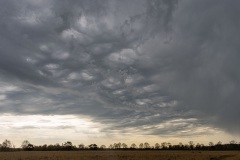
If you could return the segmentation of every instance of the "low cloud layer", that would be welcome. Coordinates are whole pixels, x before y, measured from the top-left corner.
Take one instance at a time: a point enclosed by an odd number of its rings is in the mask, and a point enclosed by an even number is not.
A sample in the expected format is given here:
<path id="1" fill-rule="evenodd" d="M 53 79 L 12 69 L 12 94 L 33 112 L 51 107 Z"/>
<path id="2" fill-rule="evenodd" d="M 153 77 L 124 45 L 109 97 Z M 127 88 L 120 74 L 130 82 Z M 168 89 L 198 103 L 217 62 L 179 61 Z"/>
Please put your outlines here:
<path id="1" fill-rule="evenodd" d="M 34 1 L 24 0 L 18 1 L 10 0 L 0 2 L 1 9 L 0 16 L 0 112 L 21 115 L 71 115 L 91 117 L 91 121 L 107 124 L 101 132 L 113 132 L 117 130 L 124 132 L 131 132 L 138 131 L 144 134 L 149 134 L 165 136 L 186 136 L 210 134 L 216 131 L 220 128 L 232 134 L 239 133 L 240 129 L 238 123 L 240 110 L 239 90 L 240 74 L 238 69 L 240 33 L 238 28 L 240 27 L 238 1 L 207 0 L 199 1 L 181 0 L 119 1 L 106 1 L 102 2 L 93 0 L 45 1 Z M 55 126 L 65 129 L 73 126 Z M 35 127 L 27 125 L 22 127 Z"/>

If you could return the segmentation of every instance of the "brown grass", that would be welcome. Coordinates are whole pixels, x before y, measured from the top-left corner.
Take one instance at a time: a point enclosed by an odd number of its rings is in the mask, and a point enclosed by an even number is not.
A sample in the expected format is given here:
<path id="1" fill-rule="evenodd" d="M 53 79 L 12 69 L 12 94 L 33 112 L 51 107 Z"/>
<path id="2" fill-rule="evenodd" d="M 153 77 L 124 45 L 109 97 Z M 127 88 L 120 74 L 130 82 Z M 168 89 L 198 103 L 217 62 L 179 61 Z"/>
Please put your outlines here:
<path id="1" fill-rule="evenodd" d="M 24 151 L 19 152 L 0 152 L 0 160 L 240 160 L 240 151 L 34 151 L 30 152 Z"/>

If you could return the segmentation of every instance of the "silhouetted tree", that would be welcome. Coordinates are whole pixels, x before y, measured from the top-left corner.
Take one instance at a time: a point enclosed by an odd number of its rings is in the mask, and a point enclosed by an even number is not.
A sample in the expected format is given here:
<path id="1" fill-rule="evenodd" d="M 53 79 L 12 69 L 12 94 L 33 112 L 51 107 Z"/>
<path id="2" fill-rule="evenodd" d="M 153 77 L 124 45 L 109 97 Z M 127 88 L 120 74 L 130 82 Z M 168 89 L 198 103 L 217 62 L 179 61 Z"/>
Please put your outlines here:
<path id="1" fill-rule="evenodd" d="M 179 142 L 178 147 L 179 145 L 179 149 L 184 149 L 184 146 L 182 142 Z"/>
<path id="2" fill-rule="evenodd" d="M 167 149 L 167 144 L 168 143 L 165 142 L 161 143 L 162 149 Z"/>
<path id="3" fill-rule="evenodd" d="M 218 145 L 222 145 L 222 142 L 220 141 L 216 144 Z"/>
<path id="4" fill-rule="evenodd" d="M 100 148 L 101 149 L 106 149 L 106 146 L 105 145 L 101 145 Z"/>
<path id="5" fill-rule="evenodd" d="M 217 150 L 223 150 L 224 149 L 221 141 L 217 142 L 217 144 L 213 147 Z"/>
<path id="6" fill-rule="evenodd" d="M 28 140 L 24 140 L 21 145 L 22 149 L 25 150 L 29 151 L 34 149 L 34 145 L 29 142 Z"/>
<path id="7" fill-rule="evenodd" d="M 168 149 L 172 149 L 172 145 L 169 141 L 167 144 Z"/>
<path id="8" fill-rule="evenodd" d="M 117 149 L 120 149 L 121 147 L 121 143 L 119 143 L 121 142 L 117 143 Z"/>
<path id="9" fill-rule="evenodd" d="M 159 143 L 156 143 L 155 145 L 155 149 L 160 149 L 160 147 Z"/>
<path id="10" fill-rule="evenodd" d="M 52 151 L 56 150 L 55 149 L 55 146 L 51 144 L 50 143 L 47 147 L 47 150 Z"/>
<path id="11" fill-rule="evenodd" d="M 145 142 L 144 145 L 144 149 L 150 149 L 150 144 L 147 142 Z"/>
<path id="12" fill-rule="evenodd" d="M 12 148 L 12 144 L 11 141 L 6 139 L 7 140 L 4 140 L 1 146 L 1 150 L 6 151 L 10 150 Z"/>
<path id="13" fill-rule="evenodd" d="M 236 150 L 238 147 L 238 145 L 236 141 L 234 140 L 233 140 L 229 142 L 229 145 L 227 145 L 227 149 L 230 150 Z"/>
<path id="14" fill-rule="evenodd" d="M 120 149 L 121 147 L 121 143 L 120 142 L 118 143 L 114 143 L 113 146 L 114 149 Z"/>
<path id="15" fill-rule="evenodd" d="M 95 150 L 99 147 L 95 144 L 90 144 L 89 147 L 89 149 L 94 150 Z"/>
<path id="16" fill-rule="evenodd" d="M 109 149 L 114 149 L 113 145 L 111 143 L 109 146 Z"/>
<path id="17" fill-rule="evenodd" d="M 127 149 L 128 148 L 127 144 L 123 143 L 122 142 L 122 147 L 123 149 Z"/>
<path id="18" fill-rule="evenodd" d="M 195 149 L 199 150 L 202 149 L 202 145 L 199 143 L 197 143 Z"/>
<path id="19" fill-rule="evenodd" d="M 189 145 L 190 149 L 194 149 L 194 142 L 193 141 L 189 141 Z"/>
<path id="20" fill-rule="evenodd" d="M 137 147 L 138 146 L 134 143 L 132 144 L 131 144 L 130 148 L 132 149 L 136 149 Z"/>
<path id="21" fill-rule="evenodd" d="M 184 149 L 190 149 L 190 146 L 187 144 L 185 144 L 184 147 Z"/>
<path id="22" fill-rule="evenodd" d="M 210 147 L 215 145 L 214 144 L 213 142 L 209 142 L 209 145 Z"/>
<path id="23" fill-rule="evenodd" d="M 72 142 L 68 141 L 63 144 L 63 145 L 66 150 L 72 150 L 73 148 Z"/>
<path id="24" fill-rule="evenodd" d="M 116 143 L 114 143 L 113 146 L 114 149 L 118 149 L 118 144 Z"/>
<path id="25" fill-rule="evenodd" d="M 228 143 L 232 144 L 236 144 L 238 143 L 234 140 L 232 140 Z"/>
<path id="26" fill-rule="evenodd" d="M 181 142 L 177 145 L 171 145 L 171 143 L 163 142 L 160 147 L 160 143 L 155 143 L 155 145 L 154 146 L 150 146 L 149 142 L 141 143 L 139 144 L 139 148 L 142 149 L 161 149 L 162 146 L 162 149 L 173 150 L 178 150 L 183 149 L 190 150 L 188 149 L 197 150 L 210 150 L 208 149 L 215 150 L 240 150 L 240 143 L 239 143 L 234 140 L 233 140 L 226 144 L 222 144 L 220 140 L 215 146 L 213 142 L 209 142 L 209 146 L 204 146 L 203 144 L 197 143 L 196 145 L 192 142 L 194 141 L 189 141 L 188 144 L 183 145 Z M 33 146 L 28 140 L 24 140 L 21 146 L 23 150 L 28 150 L 45 151 L 66 150 L 71 150 L 76 149 L 76 146 L 73 146 L 72 142 L 68 141 L 64 143 L 60 146 L 59 144 L 52 145 L 52 144 L 48 145 L 46 144 L 42 146 Z M 0 145 L 0 150 L 4 151 L 13 150 L 18 150 L 14 148 L 13 149 L 13 144 L 8 140 L 7 139 L 1 144 Z M 127 144 L 118 142 L 120 143 L 118 143 L 110 144 L 109 149 L 128 149 L 128 148 Z M 84 145 L 80 143 L 79 148 L 80 149 L 92 149 L 94 150 L 99 148 L 96 144 L 92 144 L 88 146 L 84 147 Z M 135 143 L 131 144 L 130 149 L 136 149 L 137 147 Z M 106 145 L 101 145 L 99 149 L 106 149 Z"/>
<path id="27" fill-rule="evenodd" d="M 56 151 L 61 150 L 61 147 L 59 143 L 56 143 L 54 146 L 55 150 L 58 150 Z"/>
<path id="28" fill-rule="evenodd" d="M 42 151 L 47 150 L 47 144 L 42 145 L 44 146 L 40 146 L 41 150 L 44 150 Z"/>
<path id="29" fill-rule="evenodd" d="M 215 147 L 213 142 L 209 142 L 209 148 L 210 150 L 214 150 Z"/>
<path id="30" fill-rule="evenodd" d="M 79 145 L 79 149 L 82 149 L 80 150 L 84 149 L 84 144 L 79 144 L 78 147 Z"/>

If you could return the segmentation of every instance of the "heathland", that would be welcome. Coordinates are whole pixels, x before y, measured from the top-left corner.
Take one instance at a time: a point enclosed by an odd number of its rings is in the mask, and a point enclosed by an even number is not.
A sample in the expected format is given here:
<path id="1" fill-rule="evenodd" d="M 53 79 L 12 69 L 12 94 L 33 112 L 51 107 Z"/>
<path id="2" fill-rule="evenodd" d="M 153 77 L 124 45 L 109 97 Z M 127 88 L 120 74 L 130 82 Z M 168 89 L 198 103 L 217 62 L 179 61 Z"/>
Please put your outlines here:
<path id="1" fill-rule="evenodd" d="M 91 151 L 86 151 L 28 151 L 4 152 L 0 152 L 0 159 L 3 160 L 240 160 L 240 151 L 179 151 L 147 150 L 124 151 L 104 150 L 106 151 Z"/>

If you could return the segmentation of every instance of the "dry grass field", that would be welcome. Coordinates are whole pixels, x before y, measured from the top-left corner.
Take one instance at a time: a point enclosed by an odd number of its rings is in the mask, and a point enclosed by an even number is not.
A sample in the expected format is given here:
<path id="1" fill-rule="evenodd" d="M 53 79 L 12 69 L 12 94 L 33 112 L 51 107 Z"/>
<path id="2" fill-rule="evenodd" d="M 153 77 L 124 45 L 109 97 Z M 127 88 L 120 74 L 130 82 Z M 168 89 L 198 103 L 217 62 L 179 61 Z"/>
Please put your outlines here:
<path id="1" fill-rule="evenodd" d="M 240 151 L 34 151 L 30 152 L 24 151 L 19 152 L 0 152 L 0 160 L 240 160 Z"/>

